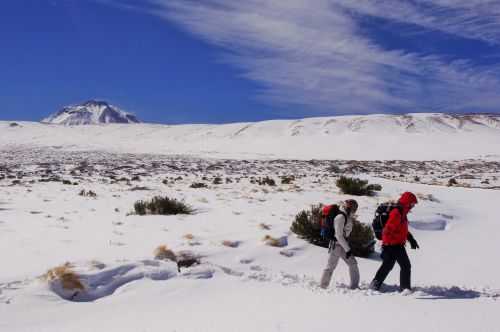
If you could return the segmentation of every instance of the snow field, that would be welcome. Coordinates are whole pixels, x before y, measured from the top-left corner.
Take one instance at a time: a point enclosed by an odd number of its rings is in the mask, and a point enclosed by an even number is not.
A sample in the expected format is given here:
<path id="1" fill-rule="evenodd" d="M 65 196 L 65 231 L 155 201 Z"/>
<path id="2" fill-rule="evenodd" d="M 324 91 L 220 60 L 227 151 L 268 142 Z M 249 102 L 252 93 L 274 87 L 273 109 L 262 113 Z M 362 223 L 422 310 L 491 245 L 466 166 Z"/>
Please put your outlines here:
<path id="1" fill-rule="evenodd" d="M 371 292 L 367 286 L 380 264 L 377 254 L 368 259 L 358 259 L 362 279 L 361 290 L 347 290 L 348 278 L 346 266 L 340 262 L 329 290 L 321 290 L 316 286 L 327 259 L 327 250 L 308 244 L 288 231 L 295 214 L 313 204 L 336 202 L 350 197 L 339 193 L 332 178 L 318 185 L 313 172 L 291 186 L 263 187 L 245 181 L 199 189 L 188 188 L 194 179 L 189 177 L 167 186 L 161 184 L 161 177 L 144 178 L 140 184 L 152 190 L 132 192 L 126 184 L 106 184 L 84 179 L 76 186 L 63 185 L 58 182 L 28 184 L 19 186 L 2 185 L 0 208 L 0 256 L 2 263 L 0 282 L 0 329 L 7 331 L 203 331 L 330 331 L 334 319 L 340 327 L 350 330 L 388 331 L 380 322 L 380 314 L 387 311 L 399 318 L 392 321 L 391 330 L 420 331 L 495 331 L 500 322 L 497 314 L 500 283 L 500 268 L 497 263 L 499 230 L 498 223 L 500 191 L 439 187 L 369 178 L 371 182 L 382 184 L 383 190 L 378 197 L 357 197 L 360 204 L 359 220 L 370 223 L 376 205 L 407 190 L 437 198 L 439 202 L 421 199 L 411 216 L 412 230 L 421 247 L 418 251 L 409 250 L 413 268 L 414 293 L 405 297 L 397 293 L 398 271 L 397 266 L 387 280 L 386 293 Z M 184 200 L 198 211 L 193 216 L 143 216 L 127 215 L 136 200 L 151 198 L 157 194 Z M 48 283 L 39 278 L 49 270 L 69 261 L 87 288 L 85 293 L 64 292 L 57 283 Z M 154 260 L 154 249 L 165 244 L 175 252 L 190 251 L 200 256 L 201 264 L 179 271 L 173 262 Z M 267 235 L 277 238 L 286 237 L 287 245 L 281 248 L 266 245 L 263 238 Z M 78 196 L 82 189 L 95 191 L 97 198 Z M 234 247 L 223 245 L 224 241 L 238 242 Z"/>
<path id="2" fill-rule="evenodd" d="M 149 153 L 169 155 L 178 154 L 212 158 L 260 159 L 281 158 L 306 160 L 313 159 L 331 159 L 384 160 L 396 159 L 411 160 L 450 160 L 488 157 L 498 161 L 500 140 L 500 122 L 498 117 L 481 115 L 458 118 L 444 114 L 422 114 L 409 114 L 405 117 L 384 115 L 327 117 L 296 120 L 277 120 L 252 123 L 235 123 L 220 125 L 196 124 L 187 125 L 123 124 L 76 126 L 49 125 L 30 122 L 19 122 L 20 126 L 10 127 L 10 122 L 0 122 L 0 148 L 25 147 L 49 147 L 74 151 L 103 150 L 121 153 Z"/>

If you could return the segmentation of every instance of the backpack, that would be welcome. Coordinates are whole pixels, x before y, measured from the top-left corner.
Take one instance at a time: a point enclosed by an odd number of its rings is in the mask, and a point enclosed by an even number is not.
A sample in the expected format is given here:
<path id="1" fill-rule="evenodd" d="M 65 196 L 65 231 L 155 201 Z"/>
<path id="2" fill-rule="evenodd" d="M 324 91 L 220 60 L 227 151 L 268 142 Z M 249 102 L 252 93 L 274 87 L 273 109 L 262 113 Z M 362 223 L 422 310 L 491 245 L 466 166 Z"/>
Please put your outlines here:
<path id="1" fill-rule="evenodd" d="M 387 222 L 390 213 L 393 209 L 397 208 L 401 211 L 401 207 L 399 203 L 393 202 L 386 202 L 379 205 L 376 210 L 374 218 L 372 223 L 372 227 L 375 234 L 375 236 L 378 240 L 382 240 L 382 236 L 383 230 Z"/>
<path id="2" fill-rule="evenodd" d="M 337 215 L 342 214 L 347 219 L 345 213 L 341 211 L 339 206 L 337 204 L 328 205 L 323 207 L 322 212 L 322 217 L 320 223 L 320 234 L 323 239 L 328 241 L 332 240 L 336 241 L 335 235 L 334 220 Z"/>

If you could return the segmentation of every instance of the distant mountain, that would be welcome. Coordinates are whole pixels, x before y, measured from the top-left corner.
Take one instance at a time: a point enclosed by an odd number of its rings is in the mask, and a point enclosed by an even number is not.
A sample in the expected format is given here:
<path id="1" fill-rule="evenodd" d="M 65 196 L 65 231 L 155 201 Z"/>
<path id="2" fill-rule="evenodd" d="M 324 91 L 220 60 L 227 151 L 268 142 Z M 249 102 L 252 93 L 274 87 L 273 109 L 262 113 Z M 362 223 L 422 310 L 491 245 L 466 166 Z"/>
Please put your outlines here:
<path id="1" fill-rule="evenodd" d="M 68 106 L 56 113 L 49 116 L 41 121 L 43 123 L 67 125 L 84 125 L 97 124 L 120 123 L 141 123 L 134 115 L 125 112 L 103 101 L 91 100 L 80 105 Z"/>

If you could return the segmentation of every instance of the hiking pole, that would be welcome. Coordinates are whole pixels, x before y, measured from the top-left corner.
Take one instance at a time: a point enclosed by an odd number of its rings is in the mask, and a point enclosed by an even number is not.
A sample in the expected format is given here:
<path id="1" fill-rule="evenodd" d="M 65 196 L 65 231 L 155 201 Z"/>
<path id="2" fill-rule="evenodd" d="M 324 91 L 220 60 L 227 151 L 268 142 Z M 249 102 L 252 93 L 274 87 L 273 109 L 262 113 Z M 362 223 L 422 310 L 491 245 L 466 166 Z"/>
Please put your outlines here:
<path id="1" fill-rule="evenodd" d="M 328 253 L 330 253 L 333 248 L 334 244 L 334 241 L 332 240 L 330 240 L 329 244 Z"/>

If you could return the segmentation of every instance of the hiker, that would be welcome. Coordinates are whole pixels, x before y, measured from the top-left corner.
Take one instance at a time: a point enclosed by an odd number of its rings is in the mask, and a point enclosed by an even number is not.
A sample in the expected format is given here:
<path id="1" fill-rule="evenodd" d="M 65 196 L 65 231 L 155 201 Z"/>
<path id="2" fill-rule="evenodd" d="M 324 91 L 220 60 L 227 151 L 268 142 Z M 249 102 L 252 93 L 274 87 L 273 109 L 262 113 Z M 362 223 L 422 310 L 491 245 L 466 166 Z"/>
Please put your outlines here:
<path id="1" fill-rule="evenodd" d="M 353 219 L 358 207 L 358 203 L 352 199 L 344 201 L 338 213 L 334 218 L 333 223 L 334 234 L 329 243 L 329 255 L 327 265 L 323 273 L 319 286 L 325 289 L 329 286 L 333 273 L 338 263 L 340 257 L 345 261 L 349 268 L 350 280 L 350 288 L 354 289 L 358 288 L 359 282 L 359 271 L 357 262 L 346 239 L 351 233 L 353 226 Z M 329 211 L 323 211 L 324 217 Z M 327 210 L 330 206 L 326 206 Z"/>
<path id="2" fill-rule="evenodd" d="M 408 230 L 408 222 L 407 215 L 410 211 L 418 202 L 416 196 L 410 192 L 404 192 L 398 201 L 398 206 L 392 209 L 389 214 L 387 221 L 382 231 L 382 256 L 383 262 L 370 285 L 370 289 L 379 290 L 387 276 L 397 262 L 400 267 L 400 291 L 406 293 L 411 292 L 411 264 L 405 248 L 406 241 L 408 241 L 412 249 L 418 249 L 419 245 L 412 235 Z"/>

